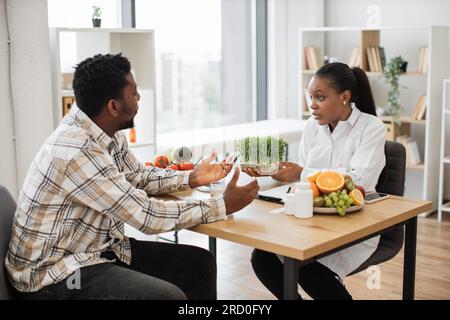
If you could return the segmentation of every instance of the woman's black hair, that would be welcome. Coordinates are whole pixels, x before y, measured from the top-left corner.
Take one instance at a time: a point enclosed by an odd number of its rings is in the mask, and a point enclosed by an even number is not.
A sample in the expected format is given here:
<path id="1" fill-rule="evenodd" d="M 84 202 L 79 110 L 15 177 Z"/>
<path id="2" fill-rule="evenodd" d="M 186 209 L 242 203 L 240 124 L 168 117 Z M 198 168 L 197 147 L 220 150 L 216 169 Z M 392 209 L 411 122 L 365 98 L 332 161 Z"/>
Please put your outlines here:
<path id="1" fill-rule="evenodd" d="M 77 106 L 87 115 L 92 118 L 99 114 L 110 99 L 119 99 L 123 97 L 123 90 L 128 84 L 126 77 L 130 72 L 131 68 L 129 60 L 119 53 L 115 55 L 109 54 L 98 54 L 83 61 L 76 66 L 74 74 L 73 85 L 74 93 Z"/>
<path id="2" fill-rule="evenodd" d="M 350 68 L 347 64 L 338 62 L 324 64 L 315 74 L 315 77 L 327 79 L 331 87 L 339 93 L 349 90 L 351 93 L 351 98 L 350 102 L 354 102 L 359 110 L 366 113 L 371 114 L 376 116 L 376 108 L 368 79 L 366 73 L 361 68 L 357 67 Z"/>

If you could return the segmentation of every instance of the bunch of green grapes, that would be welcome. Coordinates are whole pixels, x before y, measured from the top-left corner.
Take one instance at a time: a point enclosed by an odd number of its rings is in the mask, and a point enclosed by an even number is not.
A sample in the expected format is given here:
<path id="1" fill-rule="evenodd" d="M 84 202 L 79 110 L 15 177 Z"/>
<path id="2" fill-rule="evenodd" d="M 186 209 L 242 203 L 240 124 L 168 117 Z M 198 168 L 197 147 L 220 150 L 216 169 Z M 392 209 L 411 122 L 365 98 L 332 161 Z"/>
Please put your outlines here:
<path id="1" fill-rule="evenodd" d="M 345 210 L 350 207 L 353 203 L 353 199 L 347 194 L 347 190 L 345 189 L 340 190 L 342 191 L 333 192 L 325 195 L 324 197 L 325 203 L 325 207 L 330 208 L 336 208 L 340 216 L 345 216 Z"/>

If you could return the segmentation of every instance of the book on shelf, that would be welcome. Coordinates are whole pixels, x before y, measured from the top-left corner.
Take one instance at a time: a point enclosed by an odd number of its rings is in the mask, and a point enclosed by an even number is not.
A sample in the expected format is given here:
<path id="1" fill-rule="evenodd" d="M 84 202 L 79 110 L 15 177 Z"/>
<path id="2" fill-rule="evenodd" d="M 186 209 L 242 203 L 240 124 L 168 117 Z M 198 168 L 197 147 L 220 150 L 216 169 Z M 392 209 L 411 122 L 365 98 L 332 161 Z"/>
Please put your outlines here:
<path id="1" fill-rule="evenodd" d="M 368 67 L 368 71 L 375 71 L 376 67 L 375 65 L 374 58 L 371 48 L 372 47 L 368 47 L 366 48 L 366 52 Z"/>
<path id="2" fill-rule="evenodd" d="M 382 68 L 382 70 L 383 72 L 386 65 L 386 57 L 384 47 L 378 47 L 379 54 L 381 66 Z"/>
<path id="3" fill-rule="evenodd" d="M 373 58 L 374 56 L 375 69 L 377 69 L 373 71 L 379 72 L 382 72 L 382 68 L 380 59 L 378 47 L 371 47 Z"/>
<path id="4" fill-rule="evenodd" d="M 360 47 L 354 47 L 352 50 L 348 65 L 351 67 L 361 67 L 361 58 Z"/>
<path id="5" fill-rule="evenodd" d="M 408 136 L 404 135 L 400 136 L 398 136 L 396 140 L 404 146 L 406 151 L 406 163 L 410 165 L 417 165 L 422 163 L 421 161 L 421 157 L 419 151 L 417 142 L 413 140 Z"/>
<path id="6" fill-rule="evenodd" d="M 322 66 L 323 62 L 320 50 L 320 48 L 316 47 L 309 46 L 304 48 L 305 65 L 305 69 L 310 70 L 315 70 Z"/>
<path id="7" fill-rule="evenodd" d="M 75 97 L 73 96 L 63 96 L 62 99 L 62 115 L 64 116 L 68 113 L 69 113 L 72 106 L 75 101 Z"/>
<path id="8" fill-rule="evenodd" d="M 419 47 L 419 61 L 418 72 L 420 73 L 424 73 L 424 74 L 428 72 L 428 47 L 426 46 L 423 46 Z"/>
<path id="9" fill-rule="evenodd" d="M 384 50 L 384 48 L 382 47 L 371 46 L 366 48 L 366 52 L 369 70 L 367 71 L 376 72 L 383 72 L 383 71 L 386 61 Z"/>
<path id="10" fill-rule="evenodd" d="M 416 141 L 412 141 L 410 140 L 407 145 L 408 147 L 407 152 L 411 153 L 410 154 L 410 164 L 413 165 L 417 165 L 421 163 L 421 159 L 419 151 L 417 142 Z"/>
<path id="11" fill-rule="evenodd" d="M 424 94 L 420 96 L 418 100 L 414 110 L 412 114 L 411 113 L 411 118 L 414 120 L 423 120 L 425 119 L 426 105 L 426 95 Z"/>

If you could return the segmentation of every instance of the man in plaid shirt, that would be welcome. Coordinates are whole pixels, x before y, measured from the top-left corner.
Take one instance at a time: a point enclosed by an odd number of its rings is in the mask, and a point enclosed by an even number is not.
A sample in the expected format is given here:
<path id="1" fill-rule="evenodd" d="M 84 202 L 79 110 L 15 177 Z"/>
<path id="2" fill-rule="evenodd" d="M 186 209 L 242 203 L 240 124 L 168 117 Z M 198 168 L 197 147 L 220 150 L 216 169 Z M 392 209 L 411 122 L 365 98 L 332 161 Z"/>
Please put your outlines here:
<path id="1" fill-rule="evenodd" d="M 19 197 L 9 248 L 5 263 L 10 279 L 20 298 L 31 299 L 211 299 L 216 299 L 216 263 L 209 251 L 193 246 L 135 240 L 124 235 L 124 222 L 147 234 L 154 234 L 191 227 L 198 224 L 217 221 L 249 204 L 256 196 L 259 188 L 256 181 L 240 187 L 235 185 L 240 172 L 237 168 L 224 194 L 207 200 L 163 201 L 151 196 L 203 186 L 223 178 L 231 171 L 231 164 L 212 164 L 210 159 L 204 161 L 191 171 L 176 171 L 144 167 L 129 150 L 125 136 L 120 130 L 133 127 L 140 97 L 127 57 L 107 54 L 86 59 L 77 66 L 74 74 L 73 87 L 77 103 L 43 145 L 31 165 Z"/>

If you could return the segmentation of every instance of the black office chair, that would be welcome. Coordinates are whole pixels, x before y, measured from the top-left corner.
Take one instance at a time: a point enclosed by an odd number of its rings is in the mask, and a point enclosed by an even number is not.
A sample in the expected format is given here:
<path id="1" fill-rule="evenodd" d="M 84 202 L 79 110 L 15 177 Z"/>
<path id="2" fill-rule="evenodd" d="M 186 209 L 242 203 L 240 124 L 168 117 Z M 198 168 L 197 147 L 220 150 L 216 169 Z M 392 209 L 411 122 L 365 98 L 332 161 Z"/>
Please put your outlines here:
<path id="1" fill-rule="evenodd" d="M 406 150 L 402 144 L 392 141 L 386 141 L 385 148 L 386 164 L 380 176 L 376 187 L 376 191 L 399 196 L 403 196 L 405 183 Z M 375 252 L 363 264 L 349 275 L 353 275 L 366 269 L 372 265 L 376 265 L 389 260 L 396 256 L 403 246 L 404 238 L 404 225 L 398 225 L 381 235 L 379 244 Z"/>
<path id="2" fill-rule="evenodd" d="M 12 226 L 14 215 L 16 208 L 16 204 L 12 197 L 6 188 L 0 185 L 0 300 L 10 300 L 14 298 L 13 289 L 8 280 L 4 263 L 9 244 L 11 233 Z"/>

